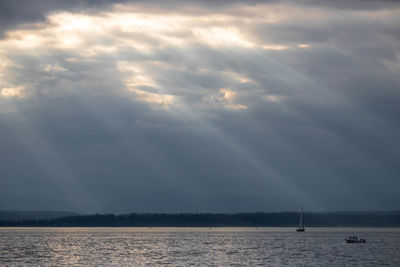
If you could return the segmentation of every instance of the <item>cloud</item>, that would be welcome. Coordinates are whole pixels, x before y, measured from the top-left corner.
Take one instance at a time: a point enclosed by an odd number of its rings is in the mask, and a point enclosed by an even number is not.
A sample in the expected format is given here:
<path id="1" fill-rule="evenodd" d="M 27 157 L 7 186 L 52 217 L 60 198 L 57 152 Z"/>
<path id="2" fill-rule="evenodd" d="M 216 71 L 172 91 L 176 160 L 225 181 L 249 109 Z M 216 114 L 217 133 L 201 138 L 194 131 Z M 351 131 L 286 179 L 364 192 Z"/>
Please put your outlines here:
<path id="1" fill-rule="evenodd" d="M 24 92 L 24 86 L 17 86 L 19 87 L 7 88 L 3 88 L 1 91 L 1 95 L 6 98 L 21 97 L 19 98 L 24 97 L 23 90 Z"/>
<path id="2" fill-rule="evenodd" d="M 0 132 L 1 162 L 7 162 L 0 171 L 0 203 L 13 203 L 11 207 L 4 204 L 0 208 L 15 209 L 63 209 L 118 212 L 137 211 L 242 211 L 295 209 L 301 202 L 310 209 L 396 209 L 399 201 L 398 159 L 400 148 L 397 141 L 400 127 L 398 119 L 400 94 L 398 72 L 400 64 L 398 41 L 399 10 L 396 3 L 368 1 L 339 3 L 306 1 L 294 2 L 242 1 L 170 1 L 166 2 L 128 1 L 39 1 L 30 9 L 3 0 L 3 10 L 8 10 L 8 22 L 2 25 L 3 34 L 0 43 Z"/>

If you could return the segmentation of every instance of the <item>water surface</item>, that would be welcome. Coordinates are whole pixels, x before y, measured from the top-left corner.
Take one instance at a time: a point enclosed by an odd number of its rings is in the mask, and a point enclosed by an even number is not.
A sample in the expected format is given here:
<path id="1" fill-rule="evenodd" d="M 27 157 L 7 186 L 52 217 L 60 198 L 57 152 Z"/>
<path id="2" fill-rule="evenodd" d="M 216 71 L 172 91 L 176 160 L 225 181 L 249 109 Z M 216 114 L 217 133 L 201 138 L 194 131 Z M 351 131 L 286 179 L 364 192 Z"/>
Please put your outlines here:
<path id="1" fill-rule="evenodd" d="M 303 233 L 298 233 L 292 228 L 105 228 L 0 228 L 0 265 L 45 265 L 72 266 L 126 265 L 217 266 L 247 265 L 252 266 L 260 265 L 321 266 L 400 266 L 400 229 L 336 229 L 309 228 Z M 368 239 L 366 244 L 345 244 L 344 238 L 350 235 L 356 235 Z"/>

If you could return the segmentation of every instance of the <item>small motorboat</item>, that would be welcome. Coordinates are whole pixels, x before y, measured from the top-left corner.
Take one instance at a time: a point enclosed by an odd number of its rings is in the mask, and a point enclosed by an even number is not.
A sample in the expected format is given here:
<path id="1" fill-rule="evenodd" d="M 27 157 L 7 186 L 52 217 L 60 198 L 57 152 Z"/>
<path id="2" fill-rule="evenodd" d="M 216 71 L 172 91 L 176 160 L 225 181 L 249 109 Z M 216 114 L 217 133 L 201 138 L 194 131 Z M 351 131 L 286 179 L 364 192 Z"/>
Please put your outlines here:
<path id="1" fill-rule="evenodd" d="M 360 238 L 356 236 L 352 236 L 345 238 L 346 243 L 364 243 L 366 242 L 365 238 Z"/>

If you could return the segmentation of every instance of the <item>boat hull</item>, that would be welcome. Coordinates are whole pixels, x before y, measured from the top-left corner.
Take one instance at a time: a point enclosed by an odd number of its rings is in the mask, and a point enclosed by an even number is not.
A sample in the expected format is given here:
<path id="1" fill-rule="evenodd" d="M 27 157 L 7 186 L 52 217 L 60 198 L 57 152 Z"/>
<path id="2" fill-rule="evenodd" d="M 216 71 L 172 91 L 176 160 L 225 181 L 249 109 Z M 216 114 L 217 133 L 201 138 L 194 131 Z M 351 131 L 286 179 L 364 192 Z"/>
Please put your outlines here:
<path id="1" fill-rule="evenodd" d="M 353 240 L 345 239 L 346 243 L 365 243 L 366 242 L 365 239 L 359 240 Z"/>

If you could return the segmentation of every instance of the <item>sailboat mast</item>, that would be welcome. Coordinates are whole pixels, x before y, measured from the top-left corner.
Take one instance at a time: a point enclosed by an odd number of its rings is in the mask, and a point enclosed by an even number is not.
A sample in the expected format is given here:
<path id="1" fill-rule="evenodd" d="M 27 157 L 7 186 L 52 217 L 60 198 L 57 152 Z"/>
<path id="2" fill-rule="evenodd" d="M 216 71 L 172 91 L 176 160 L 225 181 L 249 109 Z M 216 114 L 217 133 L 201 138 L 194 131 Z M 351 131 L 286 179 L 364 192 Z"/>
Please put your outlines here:
<path id="1" fill-rule="evenodd" d="M 304 222 L 304 216 L 303 207 L 301 206 L 300 220 L 298 229 L 296 230 L 299 232 L 303 232 L 305 231 Z"/>
<path id="2" fill-rule="evenodd" d="M 304 224 L 304 216 L 303 207 L 301 207 L 301 226 L 303 229 L 305 225 Z"/>
<path id="3" fill-rule="evenodd" d="M 299 228 L 303 228 L 303 207 L 301 207 L 300 219 Z"/>

